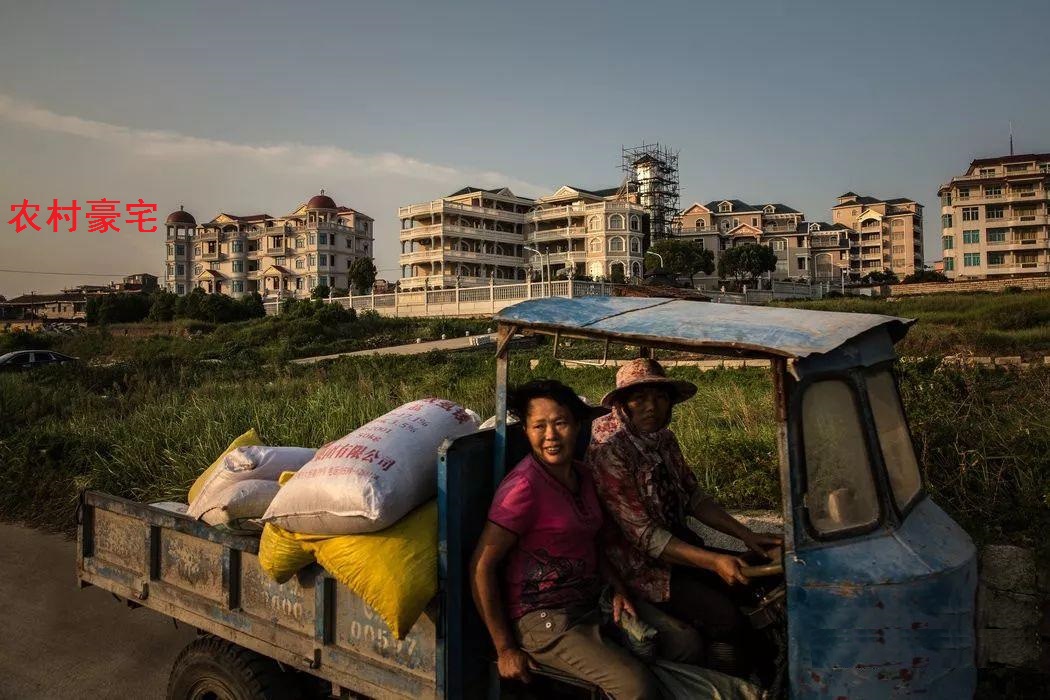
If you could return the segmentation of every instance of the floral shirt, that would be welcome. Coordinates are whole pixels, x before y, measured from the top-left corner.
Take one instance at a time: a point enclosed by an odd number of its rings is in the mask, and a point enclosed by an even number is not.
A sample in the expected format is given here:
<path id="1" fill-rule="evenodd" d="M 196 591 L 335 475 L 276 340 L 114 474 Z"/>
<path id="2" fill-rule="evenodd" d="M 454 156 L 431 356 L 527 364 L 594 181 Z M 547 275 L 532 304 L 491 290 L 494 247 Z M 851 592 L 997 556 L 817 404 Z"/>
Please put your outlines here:
<path id="1" fill-rule="evenodd" d="M 665 602 L 670 596 L 670 565 L 658 559 L 673 535 L 686 529 L 686 518 L 697 504 L 707 498 L 687 464 L 674 434 L 666 428 L 655 433 L 643 435 L 632 431 L 623 410 L 618 407 L 612 413 L 594 421 L 587 462 L 611 525 L 605 532 L 605 553 L 624 581 L 635 592 L 651 602 Z"/>

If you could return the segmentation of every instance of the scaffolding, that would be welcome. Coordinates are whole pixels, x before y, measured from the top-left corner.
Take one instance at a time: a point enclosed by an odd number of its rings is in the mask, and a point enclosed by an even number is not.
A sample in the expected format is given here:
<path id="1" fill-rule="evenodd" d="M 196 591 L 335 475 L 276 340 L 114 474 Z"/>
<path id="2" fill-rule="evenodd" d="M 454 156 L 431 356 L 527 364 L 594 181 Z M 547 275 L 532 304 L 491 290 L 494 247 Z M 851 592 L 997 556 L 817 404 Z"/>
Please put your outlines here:
<path id="1" fill-rule="evenodd" d="M 646 144 L 633 147 L 622 147 L 622 169 L 624 174 L 625 192 L 632 193 L 637 197 L 637 202 L 647 210 L 650 220 L 650 241 L 654 242 L 675 235 L 680 229 L 678 151 L 658 144 Z"/>

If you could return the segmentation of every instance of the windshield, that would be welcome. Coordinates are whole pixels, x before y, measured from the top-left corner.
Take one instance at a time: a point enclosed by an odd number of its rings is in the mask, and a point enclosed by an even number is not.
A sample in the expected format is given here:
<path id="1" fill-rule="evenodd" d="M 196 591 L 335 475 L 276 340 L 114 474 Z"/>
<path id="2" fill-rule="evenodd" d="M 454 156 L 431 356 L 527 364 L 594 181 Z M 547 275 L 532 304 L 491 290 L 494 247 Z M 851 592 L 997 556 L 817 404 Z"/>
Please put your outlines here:
<path id="1" fill-rule="evenodd" d="M 0 364 L 3 364 L 7 362 L 12 358 L 19 354 L 18 352 L 10 352 L 0 356 Z"/>
<path id="2" fill-rule="evenodd" d="M 867 385 L 869 398 L 886 468 L 896 504 L 903 511 L 919 493 L 921 482 L 917 461 L 903 410 L 893 376 L 888 369 L 882 369 L 867 375 Z"/>
<path id="3" fill-rule="evenodd" d="M 825 535 L 872 525 L 878 521 L 879 509 L 874 481 L 854 391 L 846 381 L 835 379 L 815 382 L 807 390 L 803 398 L 802 412 L 806 475 L 805 503 L 811 525 L 818 534 Z"/>

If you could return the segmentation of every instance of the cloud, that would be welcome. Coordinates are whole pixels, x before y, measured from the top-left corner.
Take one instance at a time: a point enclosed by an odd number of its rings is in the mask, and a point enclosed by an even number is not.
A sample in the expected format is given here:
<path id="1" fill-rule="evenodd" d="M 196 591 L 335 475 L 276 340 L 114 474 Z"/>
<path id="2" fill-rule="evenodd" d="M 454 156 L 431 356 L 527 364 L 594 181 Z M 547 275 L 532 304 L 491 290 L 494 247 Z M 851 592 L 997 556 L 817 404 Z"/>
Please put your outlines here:
<path id="1" fill-rule="evenodd" d="M 357 153 L 335 145 L 313 146 L 293 142 L 262 145 L 244 144 L 192 136 L 171 131 L 139 129 L 57 113 L 23 100 L 0 94 L 0 119 L 28 128 L 100 141 L 142 157 L 171 162 L 191 162 L 204 157 L 234 159 L 253 166 L 295 171 L 332 170 L 365 178 L 387 176 L 410 178 L 448 185 L 507 186 L 520 194 L 536 195 L 549 191 L 549 187 L 526 182 L 497 172 L 468 170 L 429 162 L 392 152 L 369 154 Z"/>

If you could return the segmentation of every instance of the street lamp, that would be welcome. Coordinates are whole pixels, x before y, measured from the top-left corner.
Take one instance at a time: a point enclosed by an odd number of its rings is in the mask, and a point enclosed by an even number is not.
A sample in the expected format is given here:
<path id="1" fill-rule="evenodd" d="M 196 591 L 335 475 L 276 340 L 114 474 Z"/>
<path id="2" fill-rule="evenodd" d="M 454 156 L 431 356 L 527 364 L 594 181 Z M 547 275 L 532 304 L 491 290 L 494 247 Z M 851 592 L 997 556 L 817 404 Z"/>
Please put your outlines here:
<path id="1" fill-rule="evenodd" d="M 646 252 L 646 255 L 652 255 L 658 258 L 661 268 L 665 267 L 664 262 L 662 255 L 651 250 Z"/>
<path id="2" fill-rule="evenodd" d="M 523 246 L 523 249 L 532 252 L 541 257 L 541 282 L 544 275 L 544 267 L 545 269 L 545 273 L 548 284 L 545 296 L 550 296 L 550 276 L 549 253 L 542 253 L 538 249 L 528 246 Z"/>

